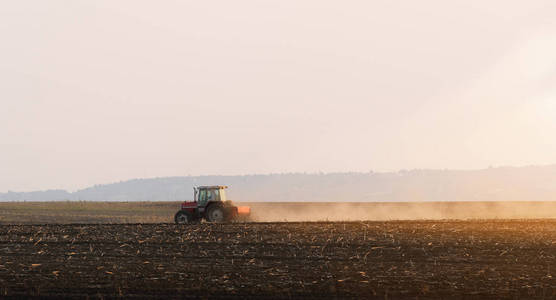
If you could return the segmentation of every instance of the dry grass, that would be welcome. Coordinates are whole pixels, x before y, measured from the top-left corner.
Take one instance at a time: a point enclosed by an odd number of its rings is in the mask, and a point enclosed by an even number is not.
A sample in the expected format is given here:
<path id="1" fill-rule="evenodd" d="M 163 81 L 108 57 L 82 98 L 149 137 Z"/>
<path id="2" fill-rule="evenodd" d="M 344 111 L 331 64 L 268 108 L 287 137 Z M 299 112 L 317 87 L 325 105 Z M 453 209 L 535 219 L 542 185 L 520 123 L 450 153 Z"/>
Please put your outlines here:
<path id="1" fill-rule="evenodd" d="M 281 202 L 255 202 L 239 204 L 251 206 L 251 220 L 261 222 L 292 221 L 348 221 L 371 220 L 410 220 L 471 219 L 547 219 L 556 218 L 556 202 L 427 202 L 351 203 L 339 202 L 333 203 Z M 48 224 L 95 223 L 172 223 L 174 215 L 180 206 L 180 202 L 101 202 L 79 201 L 63 201 L 61 202 L 0 202 L 0 224 Z"/>
<path id="2" fill-rule="evenodd" d="M 6 202 L 0 203 L 0 224 L 35 224 L 58 223 L 165 223 L 172 222 L 174 214 L 179 208 L 179 203 L 175 202 L 106 202 L 64 201 L 62 202 Z"/>

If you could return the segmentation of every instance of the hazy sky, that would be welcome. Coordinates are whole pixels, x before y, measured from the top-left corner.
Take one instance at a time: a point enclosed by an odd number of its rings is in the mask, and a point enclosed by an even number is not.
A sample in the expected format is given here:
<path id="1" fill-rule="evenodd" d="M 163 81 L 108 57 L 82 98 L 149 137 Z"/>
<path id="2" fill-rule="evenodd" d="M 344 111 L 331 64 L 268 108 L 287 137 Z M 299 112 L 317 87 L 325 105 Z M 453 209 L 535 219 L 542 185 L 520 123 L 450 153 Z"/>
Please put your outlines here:
<path id="1" fill-rule="evenodd" d="M 260 1 L 53 1 L 21 1 L 2 2 L 0 17 L 0 192 L 56 188 L 76 189 L 91 185 L 139 177 L 186 175 L 267 173 L 274 172 L 386 171 L 417 168 L 482 168 L 490 166 L 556 163 L 556 1 L 463 0 L 381 1 Z"/>

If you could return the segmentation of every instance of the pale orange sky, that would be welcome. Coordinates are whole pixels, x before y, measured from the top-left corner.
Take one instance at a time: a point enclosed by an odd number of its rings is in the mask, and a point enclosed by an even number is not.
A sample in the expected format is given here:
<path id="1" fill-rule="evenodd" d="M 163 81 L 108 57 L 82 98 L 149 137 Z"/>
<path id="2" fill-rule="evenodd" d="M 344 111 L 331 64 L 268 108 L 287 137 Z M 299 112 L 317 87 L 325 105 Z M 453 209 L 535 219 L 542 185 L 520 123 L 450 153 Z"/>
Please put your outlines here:
<path id="1" fill-rule="evenodd" d="M 268 173 L 280 172 L 387 171 L 418 168 L 467 169 L 506 165 L 556 164 L 556 1 L 430 1 L 107 1 L 89 1 L 12 1 L 1 5 L 0 20 L 0 192 L 56 188 L 74 189 L 132 178 L 183 175 Z"/>

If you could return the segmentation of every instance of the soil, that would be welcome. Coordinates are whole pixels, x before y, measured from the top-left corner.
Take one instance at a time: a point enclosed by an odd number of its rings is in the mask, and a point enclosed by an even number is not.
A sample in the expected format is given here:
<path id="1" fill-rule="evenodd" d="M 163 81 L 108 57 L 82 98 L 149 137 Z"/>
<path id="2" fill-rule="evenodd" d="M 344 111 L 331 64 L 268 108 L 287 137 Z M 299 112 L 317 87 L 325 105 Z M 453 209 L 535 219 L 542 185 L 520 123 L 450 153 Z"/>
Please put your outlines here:
<path id="1" fill-rule="evenodd" d="M 556 298 L 556 247 L 556 220 L 477 220 L 469 221 L 310 222 L 204 224 L 190 225 L 158 224 L 128 224 L 0 225 L 0 297 L 11 298 L 134 298 L 138 299 L 199 298 L 243 299 L 248 298 L 342 298 L 415 299 L 441 298 L 462 299 L 539 298 Z"/>

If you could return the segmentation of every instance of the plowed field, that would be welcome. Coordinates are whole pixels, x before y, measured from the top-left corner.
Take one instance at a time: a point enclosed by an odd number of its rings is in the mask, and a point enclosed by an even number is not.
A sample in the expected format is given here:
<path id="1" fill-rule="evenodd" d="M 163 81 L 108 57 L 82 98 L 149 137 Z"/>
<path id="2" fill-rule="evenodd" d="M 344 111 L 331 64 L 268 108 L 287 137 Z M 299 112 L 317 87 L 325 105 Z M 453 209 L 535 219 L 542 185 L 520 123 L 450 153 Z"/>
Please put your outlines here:
<path id="1" fill-rule="evenodd" d="M 468 299 L 501 298 L 556 298 L 556 247 L 556 220 L 499 221 L 416 221 L 204 224 L 184 226 L 169 224 L 135 224 L 4 225 L 0 226 L 0 296 L 4 297 L 79 298 L 182 298 L 187 297 L 230 298 L 361 298 L 418 299 L 433 298 Z"/>

